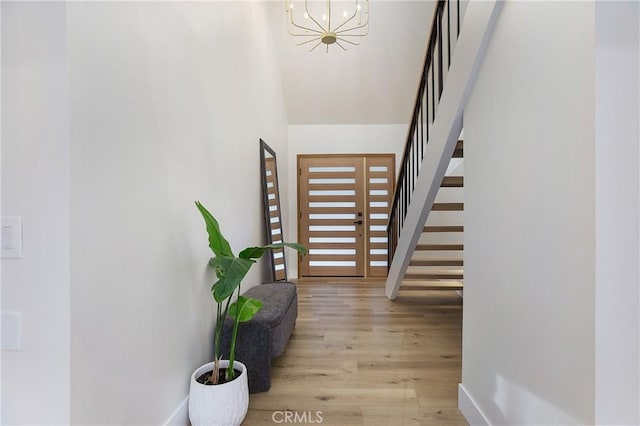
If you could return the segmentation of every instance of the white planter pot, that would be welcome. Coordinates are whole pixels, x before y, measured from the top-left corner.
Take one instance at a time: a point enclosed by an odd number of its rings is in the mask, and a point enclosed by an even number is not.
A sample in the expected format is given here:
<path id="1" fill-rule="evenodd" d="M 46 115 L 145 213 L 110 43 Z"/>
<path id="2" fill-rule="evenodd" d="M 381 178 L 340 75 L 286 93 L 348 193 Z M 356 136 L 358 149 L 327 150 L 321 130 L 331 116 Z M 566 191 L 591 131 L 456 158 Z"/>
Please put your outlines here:
<path id="1" fill-rule="evenodd" d="M 191 377 L 189 399 L 189 418 L 193 426 L 215 425 L 220 426 L 236 426 L 241 424 L 248 410 L 249 396 L 246 366 L 238 361 L 234 361 L 234 369 L 242 371 L 233 381 L 216 385 L 203 385 L 195 380 L 204 373 L 213 369 L 213 362 L 204 365 L 195 370 Z M 228 360 L 220 360 L 220 369 L 228 367 Z"/>

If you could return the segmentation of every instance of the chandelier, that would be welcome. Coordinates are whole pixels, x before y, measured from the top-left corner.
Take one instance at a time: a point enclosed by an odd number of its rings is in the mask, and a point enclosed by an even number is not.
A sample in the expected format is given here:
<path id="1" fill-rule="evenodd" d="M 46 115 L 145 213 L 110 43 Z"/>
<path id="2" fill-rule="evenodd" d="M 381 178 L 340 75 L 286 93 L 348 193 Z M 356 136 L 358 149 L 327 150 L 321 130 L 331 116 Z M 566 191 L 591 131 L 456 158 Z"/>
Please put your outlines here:
<path id="1" fill-rule="evenodd" d="M 368 6 L 369 0 L 334 1 L 330 0 L 312 1 L 307 0 L 296 2 L 296 9 L 293 0 L 285 0 L 285 8 L 288 18 L 288 28 L 289 34 L 301 40 L 297 45 L 313 45 L 310 51 L 314 50 L 322 44 L 326 44 L 326 53 L 330 45 L 335 44 L 344 50 L 346 44 L 359 45 L 361 38 L 368 34 L 369 11 Z"/>

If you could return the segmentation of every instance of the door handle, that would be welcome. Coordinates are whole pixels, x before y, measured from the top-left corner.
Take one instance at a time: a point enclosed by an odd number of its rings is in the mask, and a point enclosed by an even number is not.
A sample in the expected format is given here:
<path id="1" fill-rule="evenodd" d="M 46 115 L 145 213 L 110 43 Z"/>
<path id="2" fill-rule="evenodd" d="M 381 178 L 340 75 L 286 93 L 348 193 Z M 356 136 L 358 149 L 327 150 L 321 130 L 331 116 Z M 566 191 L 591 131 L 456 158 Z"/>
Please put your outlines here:
<path id="1" fill-rule="evenodd" d="M 357 220 L 359 221 L 355 221 L 352 223 L 362 225 L 363 223 L 363 221 L 361 220 Z"/>

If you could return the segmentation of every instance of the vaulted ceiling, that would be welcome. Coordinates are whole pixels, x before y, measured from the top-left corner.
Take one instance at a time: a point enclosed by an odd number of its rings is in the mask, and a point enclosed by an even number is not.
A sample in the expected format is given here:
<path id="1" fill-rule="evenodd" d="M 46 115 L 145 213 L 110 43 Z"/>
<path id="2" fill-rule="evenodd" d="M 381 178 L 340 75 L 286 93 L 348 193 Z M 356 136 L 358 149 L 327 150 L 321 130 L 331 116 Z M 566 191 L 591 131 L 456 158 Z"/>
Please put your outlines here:
<path id="1" fill-rule="evenodd" d="M 324 45 L 309 53 L 313 45 L 297 46 L 298 40 L 288 35 L 283 1 L 271 1 L 268 6 L 269 20 L 274 23 L 274 41 L 283 76 L 284 94 L 290 124 L 403 124 L 409 121 L 418 86 L 421 65 L 424 59 L 427 35 L 434 6 L 432 0 L 396 1 L 370 0 L 369 6 L 370 22 L 369 34 L 363 38 L 359 46 L 348 45 L 346 52 L 333 44 L 325 54 Z"/>

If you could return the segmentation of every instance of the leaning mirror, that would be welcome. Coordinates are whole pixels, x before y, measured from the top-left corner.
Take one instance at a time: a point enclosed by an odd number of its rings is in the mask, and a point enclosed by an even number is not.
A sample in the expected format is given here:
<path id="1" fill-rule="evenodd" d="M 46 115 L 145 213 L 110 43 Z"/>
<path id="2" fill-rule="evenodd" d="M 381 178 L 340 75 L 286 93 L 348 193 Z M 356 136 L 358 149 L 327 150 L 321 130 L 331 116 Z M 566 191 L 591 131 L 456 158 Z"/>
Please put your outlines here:
<path id="1" fill-rule="evenodd" d="M 276 154 L 267 143 L 260 139 L 261 173 L 265 223 L 266 228 L 267 244 L 274 244 L 284 242 L 283 234 L 277 171 Z M 272 278 L 273 281 L 287 281 L 286 262 L 283 248 L 270 250 L 270 262 Z"/>

